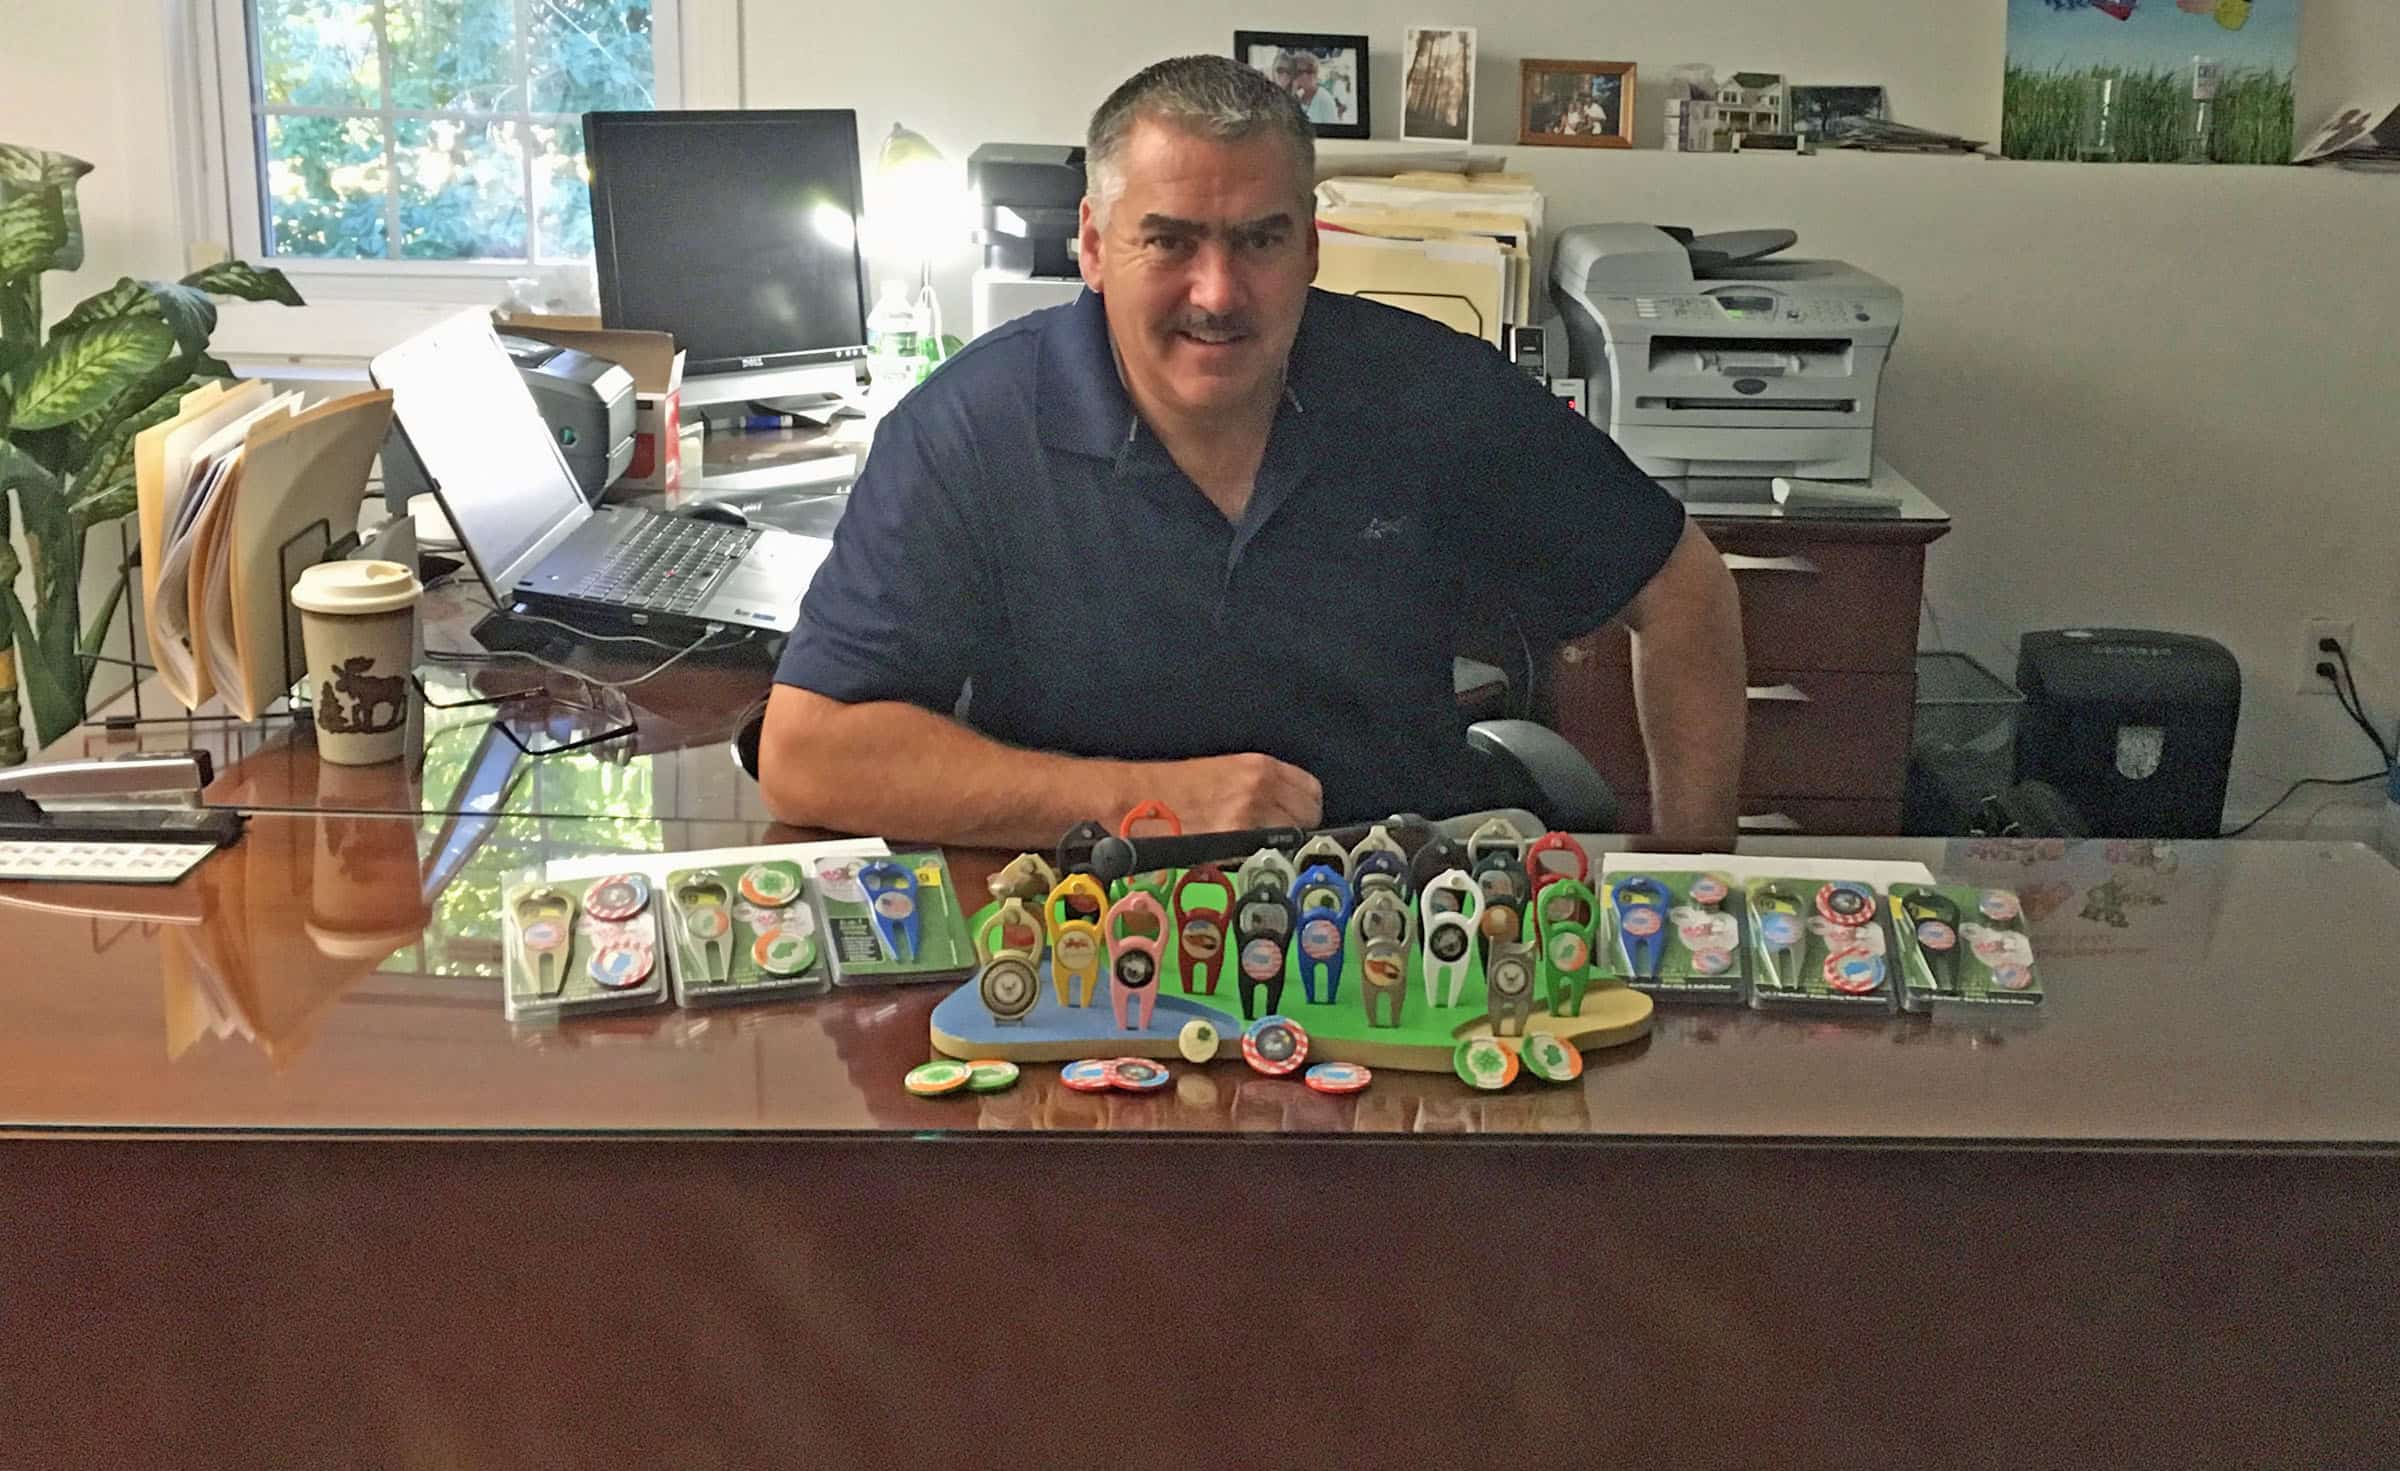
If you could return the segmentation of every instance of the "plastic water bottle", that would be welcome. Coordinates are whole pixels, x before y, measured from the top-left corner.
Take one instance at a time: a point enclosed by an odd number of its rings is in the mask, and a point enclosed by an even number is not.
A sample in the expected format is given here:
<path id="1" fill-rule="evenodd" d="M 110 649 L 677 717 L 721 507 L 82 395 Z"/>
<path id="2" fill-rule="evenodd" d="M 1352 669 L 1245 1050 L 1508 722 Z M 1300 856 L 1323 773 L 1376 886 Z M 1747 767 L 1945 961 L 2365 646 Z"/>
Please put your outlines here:
<path id="1" fill-rule="evenodd" d="M 887 280 L 882 286 L 877 305 L 868 319 L 869 374 L 876 395 L 895 399 L 915 383 L 919 365 L 918 336 L 915 313 L 906 298 L 901 282 Z"/>

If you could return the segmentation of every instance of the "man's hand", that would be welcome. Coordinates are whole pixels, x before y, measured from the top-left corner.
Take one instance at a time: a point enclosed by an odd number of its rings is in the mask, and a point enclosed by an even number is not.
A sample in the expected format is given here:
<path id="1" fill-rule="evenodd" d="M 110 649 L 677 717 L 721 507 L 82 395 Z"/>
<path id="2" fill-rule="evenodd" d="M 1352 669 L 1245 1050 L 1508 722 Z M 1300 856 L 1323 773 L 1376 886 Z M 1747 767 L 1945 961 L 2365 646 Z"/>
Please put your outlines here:
<path id="1" fill-rule="evenodd" d="M 1153 790 L 1149 793 L 1174 811 L 1187 832 L 1199 833 L 1282 826 L 1314 828 L 1322 818 L 1322 791 L 1319 782 L 1305 770 L 1260 753 L 1161 762 L 1138 768 Z"/>

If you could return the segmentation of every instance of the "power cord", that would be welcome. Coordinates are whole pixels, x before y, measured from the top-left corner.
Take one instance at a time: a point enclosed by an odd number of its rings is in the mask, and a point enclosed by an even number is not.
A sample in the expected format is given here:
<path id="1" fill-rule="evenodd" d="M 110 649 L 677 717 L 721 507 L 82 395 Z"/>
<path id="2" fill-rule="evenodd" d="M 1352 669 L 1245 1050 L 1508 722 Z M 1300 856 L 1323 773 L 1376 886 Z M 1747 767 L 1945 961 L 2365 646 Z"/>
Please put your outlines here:
<path id="1" fill-rule="evenodd" d="M 2243 823 L 2220 834 L 2222 838 L 2238 837 L 2251 829 L 2281 807 L 2304 788 L 2312 786 L 2349 787 L 2387 779 L 2387 771 L 2378 771 L 2354 777 L 2341 779 L 2305 778 L 2294 782 L 2285 792 L 2266 808 Z"/>
<path id="2" fill-rule="evenodd" d="M 2338 678 L 2333 667 L 2321 660 L 2316 667 L 2317 673 L 2333 684 L 2335 692 L 2345 711 L 2375 745 L 2379 753 L 2388 765 L 2397 754 L 2392 745 L 2384 740 L 2365 708 L 2363 698 L 2345 648 L 2338 639 L 2327 638 L 2320 641 L 2320 652 L 2331 652 L 2338 661 Z"/>
<path id="3" fill-rule="evenodd" d="M 440 662 L 471 663 L 506 658 L 520 659 L 573 678 L 593 688 L 621 691 L 646 683 L 664 673 L 708 645 L 710 640 L 727 631 L 722 624 L 709 623 L 697 638 L 642 674 L 619 680 L 602 680 L 580 670 L 523 650 L 447 651 L 427 650 L 426 658 Z M 640 641 L 667 648 L 672 646 L 645 639 Z"/>

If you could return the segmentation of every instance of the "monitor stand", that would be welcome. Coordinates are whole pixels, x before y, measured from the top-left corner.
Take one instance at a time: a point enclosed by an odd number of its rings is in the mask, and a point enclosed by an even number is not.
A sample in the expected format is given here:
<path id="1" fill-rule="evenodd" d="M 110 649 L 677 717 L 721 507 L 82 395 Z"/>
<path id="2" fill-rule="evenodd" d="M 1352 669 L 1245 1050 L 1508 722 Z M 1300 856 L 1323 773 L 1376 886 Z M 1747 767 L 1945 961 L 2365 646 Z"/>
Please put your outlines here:
<path id="1" fill-rule="evenodd" d="M 682 381 L 681 402 L 686 409 L 721 404 L 822 396 L 836 400 L 857 394 L 859 370 L 865 358 L 859 358 L 802 366 L 688 376 Z"/>
<path id="2" fill-rule="evenodd" d="M 751 435 L 739 455 L 722 456 L 714 444 L 705 450 L 696 480 L 688 469 L 684 483 L 685 490 L 717 494 L 799 490 L 822 492 L 841 489 L 854 479 L 863 453 L 862 447 L 793 434 L 768 442 Z M 681 398 L 687 412 L 700 407 L 733 403 L 761 403 L 803 414 L 820 413 L 857 397 L 859 360 L 846 359 L 835 363 L 685 378 Z"/>

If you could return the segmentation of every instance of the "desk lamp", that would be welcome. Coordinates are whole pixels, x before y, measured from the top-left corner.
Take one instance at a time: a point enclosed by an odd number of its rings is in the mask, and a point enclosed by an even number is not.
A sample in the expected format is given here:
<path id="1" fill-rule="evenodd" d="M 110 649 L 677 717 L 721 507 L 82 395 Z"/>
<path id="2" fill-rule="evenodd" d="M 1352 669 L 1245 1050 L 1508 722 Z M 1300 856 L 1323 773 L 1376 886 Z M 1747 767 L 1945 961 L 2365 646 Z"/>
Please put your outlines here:
<path id="1" fill-rule="evenodd" d="M 892 239 L 903 244 L 919 265 L 919 285 L 915 307 L 924 316 L 927 329 L 920 334 L 921 350 L 930 363 L 946 355 L 939 301 L 930 281 L 934 243 L 959 217 L 964 188 L 942 151 L 921 134 L 895 123 L 880 150 L 875 171 L 885 197 L 882 214 L 892 228 Z"/>

